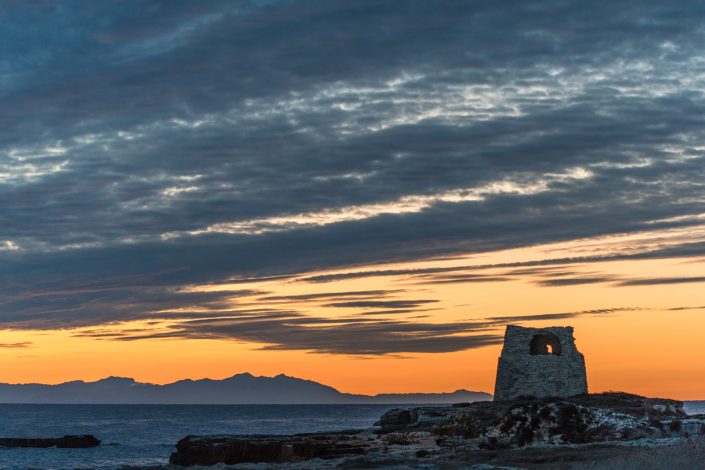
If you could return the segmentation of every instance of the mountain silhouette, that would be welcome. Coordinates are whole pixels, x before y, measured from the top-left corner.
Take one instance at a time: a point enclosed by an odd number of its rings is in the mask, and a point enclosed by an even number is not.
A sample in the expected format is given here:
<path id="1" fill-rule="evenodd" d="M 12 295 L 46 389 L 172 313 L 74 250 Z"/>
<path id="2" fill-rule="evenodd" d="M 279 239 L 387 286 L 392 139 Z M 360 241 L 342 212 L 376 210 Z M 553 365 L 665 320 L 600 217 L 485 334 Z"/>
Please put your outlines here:
<path id="1" fill-rule="evenodd" d="M 205 379 L 195 380 L 187 379 L 163 385 L 140 383 L 131 378 L 109 377 L 94 382 L 74 381 L 54 385 L 38 384 L 0 384 L 0 403 L 93 404 L 411 404 L 452 403 L 491 400 L 493 395 L 482 392 L 460 390 L 450 393 L 423 393 L 381 394 L 373 396 L 343 393 L 330 386 L 281 374 L 274 377 L 254 376 L 248 373 L 243 373 L 221 380 Z"/>

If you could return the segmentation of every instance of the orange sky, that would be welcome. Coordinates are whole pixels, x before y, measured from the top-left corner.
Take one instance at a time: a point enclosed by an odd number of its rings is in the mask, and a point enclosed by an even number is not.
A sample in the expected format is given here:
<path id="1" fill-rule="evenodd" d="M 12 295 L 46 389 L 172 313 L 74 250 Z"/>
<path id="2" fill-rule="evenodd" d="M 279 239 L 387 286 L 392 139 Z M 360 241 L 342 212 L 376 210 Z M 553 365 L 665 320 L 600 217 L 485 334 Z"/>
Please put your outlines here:
<path id="1" fill-rule="evenodd" d="M 607 237 L 439 260 L 352 268 L 334 273 L 372 270 L 467 267 L 449 274 L 475 274 L 499 281 L 436 283 L 449 273 L 427 275 L 414 273 L 380 276 L 375 275 L 329 282 L 306 282 L 303 278 L 324 273 L 304 273 L 293 279 L 250 283 L 245 286 L 257 293 L 231 300 L 236 307 L 264 307 L 282 303 L 304 315 L 323 318 L 356 317 L 379 308 L 342 309 L 324 305 L 329 299 L 306 300 L 294 303 L 267 300 L 263 297 L 377 290 L 395 291 L 384 299 L 428 299 L 437 301 L 394 316 L 412 322 L 442 323 L 485 321 L 491 317 L 517 317 L 510 322 L 534 326 L 574 325 L 577 345 L 586 357 L 589 391 L 621 390 L 648 395 L 688 399 L 705 399 L 705 316 L 705 284 L 692 280 L 704 272 L 705 260 L 689 258 L 584 261 L 528 267 L 486 267 L 498 263 L 523 263 L 540 260 L 582 256 L 611 256 L 625 253 L 626 247 L 661 247 L 701 236 L 698 228 L 688 230 Z M 0 381 L 56 383 L 75 379 L 94 380 L 110 375 L 129 376 L 141 381 L 164 383 L 185 378 L 222 378 L 245 371 L 261 376 L 282 373 L 325 383 L 346 392 L 370 394 L 388 392 L 437 392 L 464 389 L 492 392 L 500 344 L 451 352 L 433 353 L 410 352 L 362 355 L 319 353 L 309 350 L 261 350 L 264 344 L 227 339 L 191 339 L 177 338 L 118 341 L 148 332 L 171 332 L 182 319 L 160 319 L 157 311 L 154 320 L 103 325 L 99 328 L 0 332 L 2 344 L 29 343 L 24 347 L 5 347 L 0 349 L 3 366 Z M 524 315 L 596 311 L 567 318 L 521 322 Z M 193 290 L 242 289 L 243 284 L 214 286 L 190 286 Z M 504 322 L 485 327 L 479 334 L 503 334 Z M 667 279 L 642 285 L 619 285 L 625 282 L 654 278 Z M 587 282 L 570 285 L 541 285 L 556 280 Z M 390 314 L 373 315 L 369 318 L 386 319 Z"/>

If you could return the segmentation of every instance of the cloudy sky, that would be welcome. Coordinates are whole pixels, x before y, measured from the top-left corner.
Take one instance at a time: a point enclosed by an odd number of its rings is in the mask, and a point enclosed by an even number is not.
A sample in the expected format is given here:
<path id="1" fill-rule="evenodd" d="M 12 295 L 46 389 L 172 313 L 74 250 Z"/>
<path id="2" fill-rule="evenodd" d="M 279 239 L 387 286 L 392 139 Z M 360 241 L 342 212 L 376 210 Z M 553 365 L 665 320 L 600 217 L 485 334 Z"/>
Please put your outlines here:
<path id="1" fill-rule="evenodd" d="M 680 397 L 705 397 L 703 332 L 705 297 L 705 8 L 700 2 L 468 1 L 176 1 L 33 1 L 4 1 L 0 7 L 0 259 L 0 358 L 8 364 L 0 380 L 54 382 L 124 374 L 155 383 L 189 377 L 225 377 L 238 372 L 295 374 L 355 392 L 473 389 L 491 390 L 504 324 L 574 324 L 579 347 L 587 354 L 590 387 L 657 393 Z"/>

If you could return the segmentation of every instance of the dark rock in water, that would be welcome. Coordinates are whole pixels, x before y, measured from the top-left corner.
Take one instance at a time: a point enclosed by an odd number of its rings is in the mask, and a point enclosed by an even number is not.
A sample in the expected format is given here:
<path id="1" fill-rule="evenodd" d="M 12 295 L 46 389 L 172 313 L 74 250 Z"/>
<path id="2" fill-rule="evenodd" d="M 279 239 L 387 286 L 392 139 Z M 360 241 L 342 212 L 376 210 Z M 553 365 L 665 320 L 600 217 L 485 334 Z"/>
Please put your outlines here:
<path id="1" fill-rule="evenodd" d="M 59 438 L 0 438 L 0 446 L 7 447 L 42 448 L 56 447 L 59 448 L 90 448 L 100 446 L 100 440 L 92 435 L 67 435 Z"/>
<path id="2" fill-rule="evenodd" d="M 417 431 L 428 430 L 439 424 L 448 421 L 451 417 L 455 415 L 460 407 L 453 406 L 449 407 L 422 407 L 410 409 L 397 409 L 391 410 L 383 415 L 374 425 L 380 427 L 382 433 L 387 433 L 399 431 Z"/>
<path id="3" fill-rule="evenodd" d="M 383 432 L 392 432 L 404 429 L 413 423 L 417 422 L 418 417 L 416 412 L 405 409 L 393 409 L 384 414 L 379 421 L 374 424 L 381 427 Z"/>
<path id="4" fill-rule="evenodd" d="M 186 466 L 201 465 L 252 463 L 275 463 L 298 462 L 316 458 L 335 458 L 347 455 L 360 455 L 366 453 L 367 440 L 364 436 L 351 434 L 307 434 L 290 436 L 187 436 L 176 444 L 177 451 L 170 456 L 170 464 Z"/>

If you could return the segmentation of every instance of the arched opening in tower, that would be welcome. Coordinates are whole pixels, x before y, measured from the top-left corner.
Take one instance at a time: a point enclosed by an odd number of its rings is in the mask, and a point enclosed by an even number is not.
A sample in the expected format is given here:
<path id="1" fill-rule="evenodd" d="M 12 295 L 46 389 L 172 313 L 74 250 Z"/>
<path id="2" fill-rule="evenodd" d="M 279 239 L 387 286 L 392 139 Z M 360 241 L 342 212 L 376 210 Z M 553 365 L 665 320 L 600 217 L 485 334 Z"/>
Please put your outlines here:
<path id="1" fill-rule="evenodd" d="M 559 339 L 556 335 L 549 333 L 539 333 L 534 335 L 530 343 L 530 355 L 561 355 L 561 344 Z"/>

